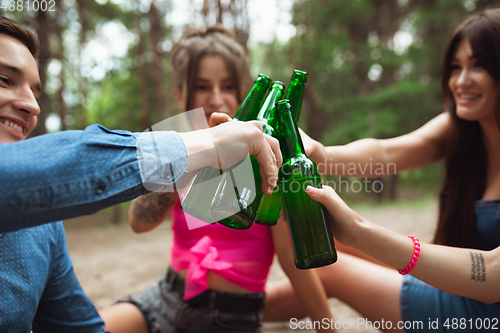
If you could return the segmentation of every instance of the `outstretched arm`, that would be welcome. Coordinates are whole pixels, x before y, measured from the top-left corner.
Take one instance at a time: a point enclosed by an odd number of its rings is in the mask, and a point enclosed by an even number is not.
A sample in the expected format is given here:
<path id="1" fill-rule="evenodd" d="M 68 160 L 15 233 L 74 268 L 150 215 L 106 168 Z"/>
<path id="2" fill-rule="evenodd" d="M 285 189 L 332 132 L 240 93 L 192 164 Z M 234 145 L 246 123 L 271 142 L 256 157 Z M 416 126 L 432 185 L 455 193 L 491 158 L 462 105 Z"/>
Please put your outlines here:
<path id="1" fill-rule="evenodd" d="M 420 256 L 415 267 L 410 274 L 431 285 L 446 292 L 474 299 L 486 303 L 500 302 L 500 247 L 490 251 L 485 251 L 428 244 L 421 244 Z M 322 189 L 307 188 L 307 192 L 311 198 L 325 205 L 332 217 L 332 227 L 337 239 L 342 243 L 356 248 L 399 270 L 405 269 L 413 256 L 414 250 L 413 240 L 365 220 L 346 205 L 331 187 L 326 186 Z"/>
<path id="2" fill-rule="evenodd" d="M 101 209 L 128 201 L 163 186 L 171 187 L 185 172 L 206 166 L 227 168 L 250 154 L 254 155 L 259 163 L 262 176 L 262 190 L 268 194 L 277 182 L 278 168 L 282 161 L 278 141 L 262 133 L 262 126 L 257 123 L 234 122 L 206 130 L 179 134 L 171 132 L 133 133 L 122 131 L 112 131 L 98 125 L 90 126 L 83 131 L 67 131 L 44 135 L 19 142 L 0 145 L 0 232 L 11 231 L 68 218 L 95 213 Z M 206 149 L 206 136 L 211 136 L 216 155 Z M 231 150 L 229 146 L 239 148 Z"/>
<path id="3" fill-rule="evenodd" d="M 314 140 L 301 130 L 301 135 L 307 155 L 318 164 L 319 171 L 323 174 L 332 174 L 342 176 L 367 177 L 379 177 L 425 166 L 436 162 L 444 157 L 449 145 L 450 135 L 450 121 L 448 113 L 442 113 L 418 129 L 405 135 L 389 139 L 373 139 L 369 138 L 358 140 L 343 146 L 324 146 L 319 142 Z"/>
<path id="4" fill-rule="evenodd" d="M 262 126 L 257 122 L 234 122 L 228 123 L 226 122 L 209 129 L 191 132 L 179 133 L 189 153 L 189 160 L 186 170 L 193 170 L 209 165 L 223 169 L 229 167 L 250 154 L 254 155 L 259 162 L 262 179 L 262 189 L 267 193 L 276 185 L 277 177 L 277 164 L 281 165 L 281 155 L 279 149 L 279 143 L 274 139 L 262 133 Z M 132 229 L 138 233 L 149 231 L 159 225 L 168 215 L 179 198 L 176 191 L 167 193 L 155 192 L 145 195 L 134 200 L 129 210 L 129 219 Z"/>
<path id="5" fill-rule="evenodd" d="M 272 232 L 274 247 L 277 254 L 280 265 L 288 277 L 298 298 L 312 321 L 317 321 L 322 323 L 325 318 L 329 322 L 332 317 L 326 293 L 320 279 L 315 270 L 311 269 L 307 270 L 300 270 L 295 267 L 292 250 L 289 238 L 288 229 L 285 217 L 282 215 L 277 224 L 271 228 Z M 335 332 L 333 328 L 329 329 L 317 329 L 318 332 Z"/>

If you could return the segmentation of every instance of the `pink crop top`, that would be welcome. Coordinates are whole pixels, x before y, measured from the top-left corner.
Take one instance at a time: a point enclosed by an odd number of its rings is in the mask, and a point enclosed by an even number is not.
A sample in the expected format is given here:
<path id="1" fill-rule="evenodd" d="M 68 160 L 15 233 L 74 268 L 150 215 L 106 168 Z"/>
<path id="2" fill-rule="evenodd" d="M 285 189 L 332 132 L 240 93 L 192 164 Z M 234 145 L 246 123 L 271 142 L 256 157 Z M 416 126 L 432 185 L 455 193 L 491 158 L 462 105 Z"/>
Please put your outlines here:
<path id="1" fill-rule="evenodd" d="M 207 273 L 210 269 L 223 278 L 239 286 L 252 292 L 261 292 L 265 290 L 266 282 L 273 259 L 274 253 L 270 227 L 255 224 L 247 230 L 237 230 L 226 227 L 218 223 L 211 225 L 195 218 L 181 210 L 179 200 L 172 211 L 173 243 L 171 247 L 171 265 L 175 271 L 187 270 L 184 298 L 186 300 L 198 295 L 207 290 Z"/>

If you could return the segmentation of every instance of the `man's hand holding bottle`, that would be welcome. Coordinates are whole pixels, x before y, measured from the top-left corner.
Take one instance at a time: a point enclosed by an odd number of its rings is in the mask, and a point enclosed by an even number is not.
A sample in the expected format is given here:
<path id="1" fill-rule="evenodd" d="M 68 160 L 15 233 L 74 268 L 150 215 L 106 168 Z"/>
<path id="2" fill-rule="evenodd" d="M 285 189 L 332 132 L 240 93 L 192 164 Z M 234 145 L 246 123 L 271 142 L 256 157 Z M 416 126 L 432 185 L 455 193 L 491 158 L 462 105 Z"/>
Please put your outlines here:
<path id="1" fill-rule="evenodd" d="M 218 168 L 225 169 L 230 167 L 243 159 L 250 154 L 254 156 L 259 163 L 260 171 L 262 178 L 262 188 L 264 193 L 270 193 L 277 183 L 278 175 L 278 170 L 282 163 L 282 157 L 278 141 L 270 136 L 263 133 L 261 124 L 256 121 L 243 122 L 237 121 L 229 121 L 230 117 L 222 113 L 213 113 L 210 119 L 209 124 L 211 128 L 205 130 L 201 130 L 190 132 L 180 134 L 188 150 L 189 156 L 188 170 L 191 171 L 206 166 L 212 166 Z"/>

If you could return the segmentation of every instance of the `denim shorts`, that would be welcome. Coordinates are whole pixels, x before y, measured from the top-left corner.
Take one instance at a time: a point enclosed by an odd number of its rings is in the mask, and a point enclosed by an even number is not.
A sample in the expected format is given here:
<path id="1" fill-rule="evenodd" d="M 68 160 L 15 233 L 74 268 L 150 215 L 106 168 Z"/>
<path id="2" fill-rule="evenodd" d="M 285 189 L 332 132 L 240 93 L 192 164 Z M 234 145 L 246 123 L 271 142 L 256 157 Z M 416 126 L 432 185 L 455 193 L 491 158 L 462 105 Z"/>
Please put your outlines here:
<path id="1" fill-rule="evenodd" d="M 145 292 L 135 297 L 131 296 L 117 301 L 120 302 L 128 302 L 136 306 L 143 314 L 150 333 L 228 333 L 232 332 L 249 333 L 260 333 L 261 318 L 264 304 L 265 292 L 244 294 L 221 292 L 210 289 L 195 297 L 186 301 L 182 300 L 185 280 L 170 267 L 167 274 L 159 277 L 158 283 Z"/>
<path id="2" fill-rule="evenodd" d="M 475 300 L 451 294 L 433 287 L 409 275 L 404 275 L 403 284 L 400 296 L 401 312 L 402 319 L 405 325 L 405 332 L 479 332 L 500 331 L 500 303 L 488 304 Z"/>

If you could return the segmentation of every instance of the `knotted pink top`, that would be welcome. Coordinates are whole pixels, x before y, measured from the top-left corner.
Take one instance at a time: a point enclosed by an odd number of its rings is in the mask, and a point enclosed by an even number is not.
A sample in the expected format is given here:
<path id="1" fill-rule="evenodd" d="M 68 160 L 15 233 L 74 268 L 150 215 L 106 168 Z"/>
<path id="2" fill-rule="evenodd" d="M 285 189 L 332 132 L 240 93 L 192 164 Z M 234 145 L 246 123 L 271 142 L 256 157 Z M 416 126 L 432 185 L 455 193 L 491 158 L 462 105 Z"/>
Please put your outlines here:
<path id="1" fill-rule="evenodd" d="M 218 223 L 211 225 L 195 218 L 181 210 L 179 201 L 172 210 L 173 243 L 171 247 L 171 265 L 175 271 L 187 270 L 184 298 L 186 300 L 198 295 L 207 290 L 207 273 L 210 269 L 223 278 L 239 286 L 252 292 L 264 292 L 267 279 L 274 255 L 274 249 L 271 236 L 270 227 L 255 224 L 247 230 L 237 230 L 226 227 Z"/>

